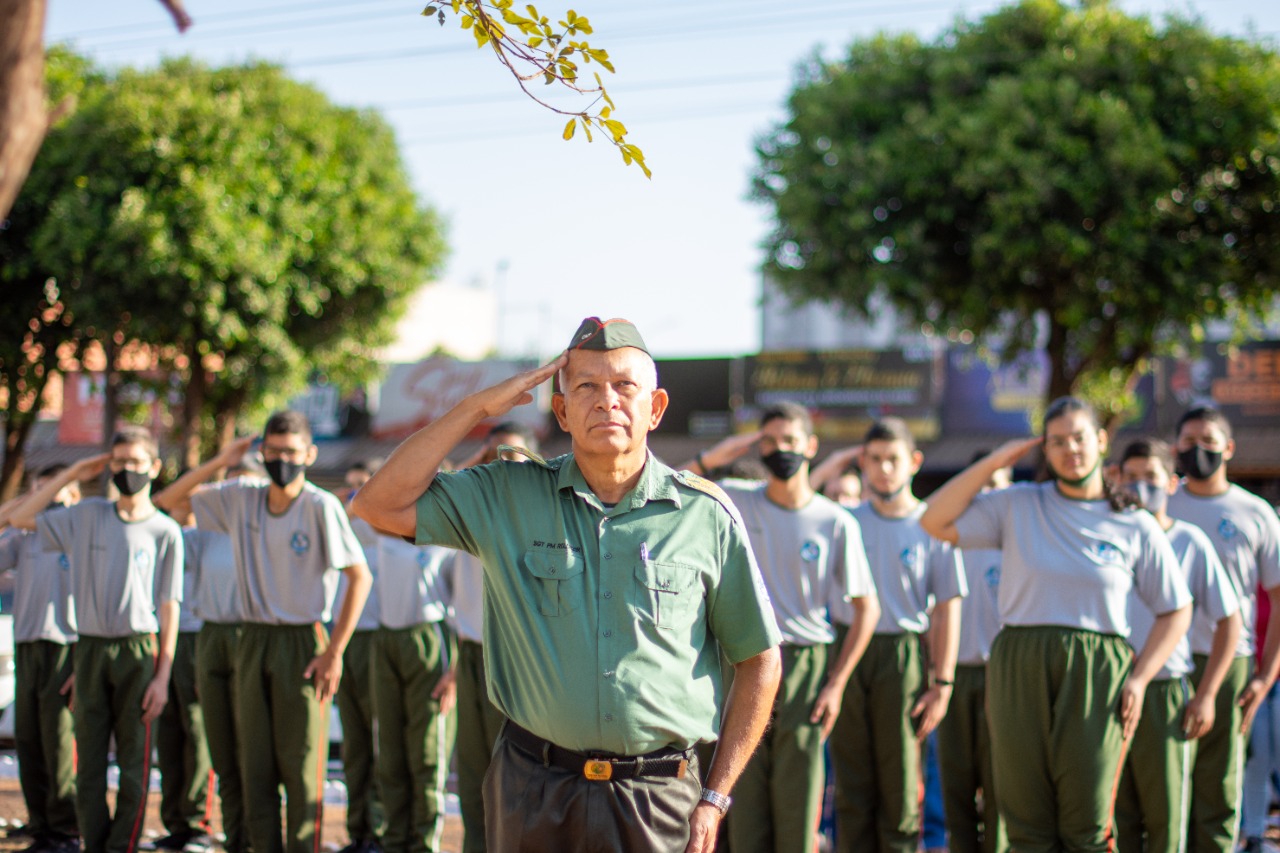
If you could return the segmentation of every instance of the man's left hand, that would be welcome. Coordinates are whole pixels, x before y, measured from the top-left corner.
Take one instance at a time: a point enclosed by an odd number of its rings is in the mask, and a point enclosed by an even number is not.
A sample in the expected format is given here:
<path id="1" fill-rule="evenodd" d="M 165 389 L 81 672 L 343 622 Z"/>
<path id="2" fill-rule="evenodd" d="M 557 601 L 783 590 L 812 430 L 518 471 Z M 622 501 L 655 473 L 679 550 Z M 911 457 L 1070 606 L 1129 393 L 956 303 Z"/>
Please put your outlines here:
<path id="1" fill-rule="evenodd" d="M 153 722 L 160 716 L 167 702 L 168 694 L 168 678 L 156 675 L 149 683 L 144 693 L 141 705 L 142 711 L 142 723 L 147 724 Z"/>
<path id="2" fill-rule="evenodd" d="M 699 802 L 690 816 L 690 839 L 684 853 L 712 853 L 715 848 L 719 826 L 723 816 L 718 809 L 706 802 Z"/>
<path id="3" fill-rule="evenodd" d="M 916 730 L 917 740 L 923 742 L 938 725 L 945 716 L 952 690 L 951 686 L 935 684 L 924 693 L 912 708 L 910 715 L 916 722 Z"/>
<path id="4" fill-rule="evenodd" d="M 322 702 L 329 700 L 336 694 L 342 674 L 342 659 L 340 655 L 331 654 L 327 651 L 312 659 L 304 672 L 304 678 L 314 679 L 318 700 Z"/>
<path id="5" fill-rule="evenodd" d="M 820 724 L 822 736 L 824 740 L 829 736 L 835 724 L 841 710 L 843 687 L 838 688 L 832 684 L 827 684 L 821 689 L 815 702 L 810 717 L 810 724 Z"/>
<path id="6" fill-rule="evenodd" d="M 1256 713 L 1268 691 L 1269 687 L 1263 679 L 1255 677 L 1248 684 L 1239 697 L 1237 703 L 1243 710 L 1240 729 L 1241 734 L 1248 734 L 1252 725 Z"/>

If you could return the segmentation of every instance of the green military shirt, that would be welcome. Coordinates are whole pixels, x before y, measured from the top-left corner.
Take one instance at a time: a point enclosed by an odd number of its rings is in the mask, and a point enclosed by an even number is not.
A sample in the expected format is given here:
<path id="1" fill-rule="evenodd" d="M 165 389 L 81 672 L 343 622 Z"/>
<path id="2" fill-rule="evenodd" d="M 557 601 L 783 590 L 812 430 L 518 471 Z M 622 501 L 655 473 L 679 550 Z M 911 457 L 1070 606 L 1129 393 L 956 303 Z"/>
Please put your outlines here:
<path id="1" fill-rule="evenodd" d="M 571 455 L 529 464 L 501 461 L 438 476 L 417 504 L 417 542 L 456 548 L 478 556 L 485 569 L 484 651 L 490 699 L 512 721 L 565 748 L 635 755 L 670 746 L 681 748 L 717 738 L 724 690 L 718 657 L 720 648 L 736 664 L 779 644 L 781 638 L 740 518 L 717 487 L 686 472 L 676 473 L 650 455 L 637 486 L 613 507 L 605 507 L 593 493 Z"/>

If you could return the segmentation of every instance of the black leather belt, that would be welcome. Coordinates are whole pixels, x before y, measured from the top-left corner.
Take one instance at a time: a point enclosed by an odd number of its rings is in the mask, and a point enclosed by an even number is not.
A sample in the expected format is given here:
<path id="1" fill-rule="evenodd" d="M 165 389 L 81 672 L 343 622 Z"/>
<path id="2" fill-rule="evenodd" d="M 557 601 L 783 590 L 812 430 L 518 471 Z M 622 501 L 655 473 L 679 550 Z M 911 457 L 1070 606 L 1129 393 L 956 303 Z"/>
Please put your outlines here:
<path id="1" fill-rule="evenodd" d="M 643 776 L 654 777 L 683 778 L 688 767 L 688 752 L 667 748 L 639 756 L 618 756 L 607 753 L 583 753 L 563 748 L 540 737 L 509 720 L 504 727 L 504 737 L 531 757 L 548 765 L 571 771 L 593 781 L 625 780 Z"/>

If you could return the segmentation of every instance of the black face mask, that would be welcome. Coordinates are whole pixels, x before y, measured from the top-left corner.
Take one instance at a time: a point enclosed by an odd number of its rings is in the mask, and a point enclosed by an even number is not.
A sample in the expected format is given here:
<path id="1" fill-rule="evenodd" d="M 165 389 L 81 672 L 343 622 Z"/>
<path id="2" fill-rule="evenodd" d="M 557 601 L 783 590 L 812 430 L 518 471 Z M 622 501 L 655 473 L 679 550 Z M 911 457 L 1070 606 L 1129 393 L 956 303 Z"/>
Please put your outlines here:
<path id="1" fill-rule="evenodd" d="M 130 497 L 142 491 L 151 481 L 150 473 L 125 469 L 113 473 L 112 481 L 116 488 L 122 496 Z"/>
<path id="2" fill-rule="evenodd" d="M 1223 463 L 1223 452 L 1204 448 L 1196 445 L 1189 449 L 1179 452 L 1177 456 L 1178 465 L 1183 474 L 1192 479 L 1201 480 L 1207 480 L 1215 474 Z"/>
<path id="3" fill-rule="evenodd" d="M 279 487 L 283 488 L 294 481 L 301 472 L 305 471 L 307 466 L 302 463 L 289 462 L 282 459 L 275 459 L 264 462 L 264 467 L 271 480 Z"/>
<path id="4" fill-rule="evenodd" d="M 777 450 L 761 457 L 761 461 L 774 476 L 784 480 L 788 480 L 797 474 L 808 460 L 803 454 L 792 451 Z"/>

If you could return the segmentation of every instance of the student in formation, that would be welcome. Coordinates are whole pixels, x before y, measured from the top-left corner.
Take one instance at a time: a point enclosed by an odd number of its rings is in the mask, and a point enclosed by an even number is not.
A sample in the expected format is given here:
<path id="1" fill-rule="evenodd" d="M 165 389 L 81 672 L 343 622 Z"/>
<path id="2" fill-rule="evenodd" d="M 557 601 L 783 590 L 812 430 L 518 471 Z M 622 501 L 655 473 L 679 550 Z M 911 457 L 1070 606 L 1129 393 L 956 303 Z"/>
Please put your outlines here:
<path id="1" fill-rule="evenodd" d="M 780 853 L 815 849 L 824 782 L 824 744 L 839 714 L 844 689 L 879 619 L 879 608 L 858 525 L 845 509 L 813 491 L 808 465 L 819 447 L 808 412 L 798 404 L 782 403 L 762 411 L 759 432 L 728 438 L 683 467 L 703 475 L 726 466 L 756 446 L 769 473 L 768 481 L 722 480 L 719 485 L 733 501 L 744 522 L 782 635 L 782 680 L 769 727 L 737 784 L 737 808 L 728 815 L 729 844 L 734 852 L 773 851 Z M 852 610 L 851 627 L 833 654 L 827 653 L 836 636 L 827 614 L 828 601 L 844 601 Z"/>
<path id="2" fill-rule="evenodd" d="M 342 677 L 342 655 L 358 620 L 372 580 L 340 499 L 306 481 L 306 471 L 318 454 L 304 415 L 288 410 L 272 415 L 265 424 L 260 453 L 269 481 L 241 478 L 201 486 L 222 469 L 239 464 L 252 439 L 239 440 L 174 483 L 176 501 L 189 494 L 200 528 L 227 533 L 232 540 L 243 619 L 236 651 L 234 695 L 248 840 L 255 853 L 315 853 L 320 844 L 322 791 L 328 748 L 328 710 Z M 347 576 L 350 586 L 329 637 L 325 631 L 339 574 Z M 287 800 L 287 816 L 281 832 L 281 788 Z"/>
<path id="3" fill-rule="evenodd" d="M 1091 407 L 1076 398 L 1054 400 L 1044 416 L 1044 437 L 1009 442 L 949 481 L 933 495 L 920 523 L 933 535 L 964 548 L 1001 548 L 1002 554 L 999 603 L 1002 628 L 993 643 L 987 670 L 987 705 L 996 788 L 1010 846 L 1019 853 L 1049 853 L 1063 850 L 1100 851 L 1112 849 L 1114 796 L 1127 741 L 1137 726 L 1145 691 L 1190 625 L 1191 598 L 1169 541 L 1150 514 L 1115 503 L 1100 470 L 1108 439 Z M 995 471 L 1010 466 L 1043 442 L 1050 480 L 982 493 Z M 1129 635 L 1128 598 L 1133 588 L 1156 616 L 1147 642 L 1136 660 L 1125 638 Z"/>
<path id="4" fill-rule="evenodd" d="M 77 763 L 77 812 L 84 849 L 110 853 L 134 853 L 143 827 L 152 743 L 152 724 L 165 708 L 176 641 L 179 603 L 183 587 L 183 544 L 180 526 L 151 503 L 150 488 L 162 465 L 150 433 L 130 426 L 113 436 L 110 453 L 85 459 L 49 479 L 14 513 L 13 526 L 39 530 L 48 548 L 68 554 L 79 636 L 73 653 L 76 684 L 73 704 Z M 119 499 L 89 498 L 73 506 L 43 512 L 66 485 L 99 476 L 110 469 Z M 119 775 L 114 817 L 107 804 L 108 755 L 113 736 Z"/>
<path id="5" fill-rule="evenodd" d="M 456 752 L 458 793 L 464 832 L 463 853 L 483 853 L 486 849 L 484 830 L 485 816 L 482 785 L 504 718 L 490 699 L 486 686 L 483 639 L 483 602 L 484 570 L 478 558 L 464 551 L 456 551 L 450 573 L 451 624 L 456 635 L 457 651 L 453 669 L 456 686 Z M 500 460 L 522 462 L 539 452 L 538 440 L 530 429 L 516 421 L 503 421 L 494 426 L 475 455 L 458 467 L 463 469 Z"/>
<path id="6" fill-rule="evenodd" d="M 1238 828 L 1245 739 L 1257 709 L 1280 671 L 1280 626 L 1272 619 L 1265 638 L 1254 637 L 1257 587 L 1263 587 L 1274 609 L 1280 602 L 1280 521 L 1268 503 L 1228 480 L 1227 465 L 1236 452 L 1231 425 L 1219 410 L 1202 407 L 1189 410 L 1178 421 L 1176 439 L 1177 462 L 1185 478 L 1180 489 L 1168 501 L 1168 515 L 1201 528 L 1209 537 L 1240 598 L 1243 629 L 1236 656 L 1217 695 L 1216 726 L 1199 740 L 1192 779 L 1192 807 L 1188 849 L 1195 853 L 1234 852 Z M 1196 630 L 1191 638 L 1195 670 L 1191 680 L 1197 688 L 1204 674 L 1212 638 L 1203 630 Z M 1255 642 L 1262 646 L 1260 670 L 1250 675 Z"/>
<path id="7" fill-rule="evenodd" d="M 436 546 L 411 544 L 398 537 L 380 536 L 376 545 L 379 570 L 376 578 L 379 623 L 371 652 L 372 689 L 378 724 L 378 776 L 386 814 L 381 848 L 388 853 L 439 853 L 445 821 L 445 786 L 454 742 L 456 689 L 453 674 L 453 643 L 444 622 L 449 607 L 448 576 L 456 552 Z"/>
<path id="8" fill-rule="evenodd" d="M 189 602 L 192 614 L 200 622 L 195 644 L 194 677 L 209 760 L 215 774 L 223 839 L 221 846 L 228 853 L 248 853 L 249 847 L 244 821 L 244 804 L 233 701 L 234 662 L 240 633 L 241 604 L 231 539 L 226 533 L 197 528 L 189 497 L 176 501 L 171 487 L 154 496 L 154 503 L 175 518 L 184 520 L 185 576 L 184 606 Z M 183 848 L 190 853 L 198 853 L 209 841 L 197 835 Z M 228 469 L 227 476 L 258 475 L 244 469 Z M 253 439 L 244 439 L 245 447 Z"/>
<path id="9" fill-rule="evenodd" d="M 859 525 L 882 611 L 868 648 L 848 683 L 831 740 L 832 761 L 836 772 L 837 849 L 849 853 L 915 853 L 921 832 L 922 743 L 945 716 L 953 688 L 959 629 L 959 599 L 968 593 L 960 553 L 926 533 L 919 523 L 926 506 L 911 493 L 912 480 L 924 461 L 905 422 L 893 417 L 874 422 L 863 440 L 860 466 L 870 500 L 851 512 Z M 848 627 L 854 619 L 848 602 L 831 601 L 832 621 Z M 922 635 L 929 634 L 928 669 Z"/>
<path id="10" fill-rule="evenodd" d="M 342 727 L 342 762 L 347 795 L 346 821 L 349 843 L 339 853 L 375 853 L 380 847 L 380 838 L 383 827 L 375 746 L 375 708 L 372 677 L 372 657 L 379 623 L 378 546 L 379 537 L 369 523 L 349 515 L 352 529 L 362 548 L 373 582 L 353 634 L 343 654 L 343 677 L 338 689 L 336 703 Z M 348 499 L 370 478 L 375 469 L 364 461 L 350 466 L 344 477 L 349 492 Z M 344 578 L 339 583 L 336 613 L 340 611 L 349 587 Z"/>
<path id="11" fill-rule="evenodd" d="M 68 555 L 65 551 L 47 550 L 39 534 L 12 528 L 0 540 L 0 571 L 11 570 L 15 573 L 13 628 L 15 647 L 16 680 L 14 732 L 19 780 L 27 810 L 26 831 L 31 841 L 26 853 L 73 853 L 79 849 L 79 832 L 75 810 L 75 748 L 70 696 L 73 677 L 73 650 L 77 638 Z M 71 507 L 81 501 L 79 482 L 69 482 L 53 497 L 52 508 Z M 31 493 L 65 470 L 65 464 L 43 468 L 31 481 Z M 0 520 L 0 529 L 7 523 L 15 502 Z"/>
<path id="12" fill-rule="evenodd" d="M 156 840 L 153 847 L 162 850 L 180 850 L 186 853 L 205 853 L 212 849 L 213 840 L 210 834 L 210 786 L 213 772 L 205 729 L 204 713 L 197 686 L 196 669 L 196 646 L 202 623 L 194 608 L 197 577 L 191 558 L 193 528 L 189 504 L 180 512 L 165 506 L 161 492 L 155 496 L 155 504 L 183 526 L 185 564 L 183 597 L 179 614 L 178 635 L 167 703 L 156 725 L 156 758 L 161 777 L 160 816 L 167 835 Z"/>
<path id="13" fill-rule="evenodd" d="M 1170 518 L 1166 510 L 1169 499 L 1178 487 L 1171 447 L 1157 439 L 1145 438 L 1128 443 L 1120 457 L 1119 483 L 1165 530 L 1194 600 L 1191 633 L 1181 639 L 1165 666 L 1147 687 L 1139 724 L 1129 744 L 1115 809 L 1118 851 L 1178 851 L 1186 840 L 1194 741 L 1215 727 L 1215 699 L 1234 657 L 1241 631 L 1238 597 L 1207 536 L 1196 526 Z M 1141 652 L 1155 617 L 1136 594 L 1130 594 L 1131 647 Z M 1188 680 L 1193 668 L 1189 638 L 1199 632 L 1209 635 L 1211 648 L 1198 688 L 1192 693 Z"/>
<path id="14" fill-rule="evenodd" d="M 991 756 L 991 745 L 986 712 L 986 671 L 991 645 L 1001 627 L 998 602 L 1001 573 L 1001 551 L 993 548 L 965 548 L 962 554 L 969 594 L 962 599 L 960 614 L 960 641 L 953 694 L 945 717 L 938 728 L 938 745 L 944 808 L 952 853 L 1007 853 L 1008 844 L 999 810 Z M 1005 489 L 1012 483 L 1012 468 L 998 468 L 983 486 L 983 492 Z M 974 463 L 986 456 L 985 452 L 974 458 Z"/>

